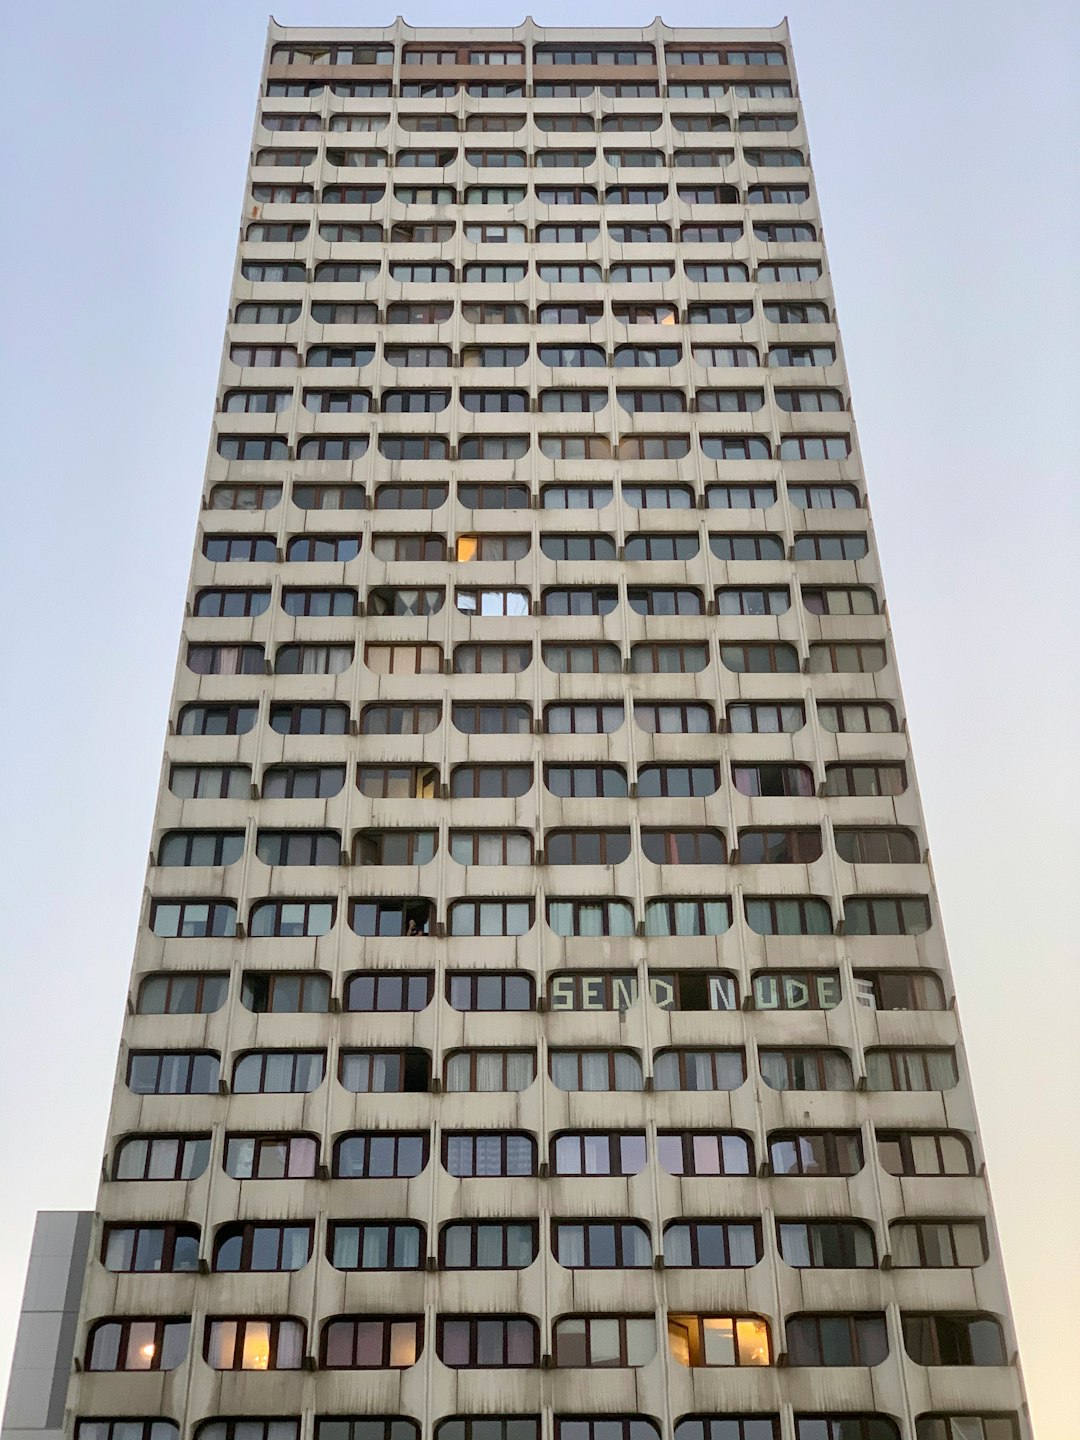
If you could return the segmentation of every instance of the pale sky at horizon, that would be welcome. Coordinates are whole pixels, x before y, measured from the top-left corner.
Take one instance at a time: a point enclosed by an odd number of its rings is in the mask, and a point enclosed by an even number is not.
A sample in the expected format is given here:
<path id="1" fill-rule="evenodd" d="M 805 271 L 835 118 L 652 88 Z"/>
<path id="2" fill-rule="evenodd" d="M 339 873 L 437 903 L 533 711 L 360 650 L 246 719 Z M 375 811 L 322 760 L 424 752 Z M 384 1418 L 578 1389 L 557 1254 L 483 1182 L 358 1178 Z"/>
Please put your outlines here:
<path id="1" fill-rule="evenodd" d="M 1076 1431 L 1075 1338 L 1080 1332 L 1076 1207 L 1080 1201 L 1076 811 L 1078 492 L 1077 244 L 1080 11 L 1075 2 L 783 0 L 663 6 L 669 25 L 774 25 L 788 12 L 887 596 L 1037 1440 L 1068 1440 Z M 0 396 L 7 415 L 8 485 L 0 544 L 4 663 L 0 675 L 2 1037 L 0 1063 L 0 1395 L 5 1386 L 35 1210 L 93 1207 L 144 872 L 217 375 L 269 0 L 106 0 L 37 4 L 8 7 L 0 65 L 0 109 L 9 139 Z M 394 14 L 330 0 L 271 0 L 282 24 L 388 24 Z M 556 3 L 537 9 L 541 24 L 649 24 L 657 5 Z M 527 7 L 472 0 L 465 10 L 425 2 L 407 7 L 410 23 L 518 24 Z"/>

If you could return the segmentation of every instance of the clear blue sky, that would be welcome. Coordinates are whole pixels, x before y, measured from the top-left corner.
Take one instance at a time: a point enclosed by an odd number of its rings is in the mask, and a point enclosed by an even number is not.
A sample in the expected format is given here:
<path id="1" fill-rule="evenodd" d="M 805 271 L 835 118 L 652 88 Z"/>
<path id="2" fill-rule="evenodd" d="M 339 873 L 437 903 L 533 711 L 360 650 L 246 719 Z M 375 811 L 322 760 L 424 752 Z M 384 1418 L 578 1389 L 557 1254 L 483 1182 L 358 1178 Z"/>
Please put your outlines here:
<path id="1" fill-rule="evenodd" d="M 739 4 L 668 3 L 669 24 L 775 24 L 788 9 L 872 501 L 1027 1379 L 1040 1440 L 1075 1435 L 1080 1288 L 1075 1284 L 1078 1174 L 1076 747 L 1077 438 L 1078 31 L 1076 2 L 976 0 L 744 0 Z M 0 566 L 5 659 L 0 674 L 2 1040 L 0 1052 L 0 1386 L 5 1380 L 34 1210 L 93 1205 L 146 855 L 211 411 L 267 15 L 264 0 L 90 0 L 81 4 L 27 3 L 6 7 L 0 89 L 6 140 L 2 385 L 7 456 Z M 542 23 L 648 23 L 653 7 L 558 2 L 536 15 Z M 365 5 L 278 0 L 283 24 L 389 22 Z M 466 8 L 413 4 L 410 23 L 516 23 L 520 11 L 471 0 Z"/>

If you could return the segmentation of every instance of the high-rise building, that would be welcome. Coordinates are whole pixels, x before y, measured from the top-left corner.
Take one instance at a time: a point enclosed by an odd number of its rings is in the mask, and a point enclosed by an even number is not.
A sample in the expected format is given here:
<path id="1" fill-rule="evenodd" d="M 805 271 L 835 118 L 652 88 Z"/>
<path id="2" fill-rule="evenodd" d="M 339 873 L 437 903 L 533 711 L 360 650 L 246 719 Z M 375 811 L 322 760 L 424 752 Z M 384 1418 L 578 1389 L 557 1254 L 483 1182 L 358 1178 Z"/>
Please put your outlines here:
<path id="1" fill-rule="evenodd" d="M 787 30 L 427 30 L 270 30 L 146 889 L 97 1206 L 92 1218 L 50 1217 L 18 1355 L 5 1438 L 60 1433 L 82 1440 L 1024 1440 L 1029 1428 L 908 739 Z"/>

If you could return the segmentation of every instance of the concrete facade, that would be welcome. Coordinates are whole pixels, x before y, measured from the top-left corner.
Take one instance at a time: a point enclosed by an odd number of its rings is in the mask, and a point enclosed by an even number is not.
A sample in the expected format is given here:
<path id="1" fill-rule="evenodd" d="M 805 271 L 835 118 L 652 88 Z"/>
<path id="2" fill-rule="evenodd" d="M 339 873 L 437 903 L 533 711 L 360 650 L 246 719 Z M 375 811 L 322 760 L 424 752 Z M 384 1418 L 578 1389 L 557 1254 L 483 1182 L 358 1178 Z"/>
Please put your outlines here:
<path id="1" fill-rule="evenodd" d="M 400 21 L 383 30 L 270 30 L 147 885 L 67 1404 L 67 1434 L 153 1440 L 244 1417 L 280 1420 L 276 1437 L 340 1436 L 325 1417 L 384 1418 L 354 1433 L 405 1438 L 396 1416 L 443 1440 L 580 1440 L 582 1417 L 663 1440 L 997 1440 L 1028 1435 L 1018 1363 L 911 756 L 787 30 L 415 31 Z M 237 1223 L 309 1226 L 304 1264 L 282 1271 L 222 1269 L 265 1254 L 266 1232 L 229 1242 Z M 393 1242 L 407 1269 L 350 1269 L 350 1241 L 330 1226 L 405 1225 Z M 462 1134 L 512 1134 L 513 1174 L 461 1176 Z M 403 1136 L 390 1178 L 345 1178 L 362 1145 Z M 256 1137 L 297 1137 L 290 1178 L 250 1178 L 246 1166 L 278 1163 Z M 527 1007 L 494 1011 L 469 976 L 499 973 Z M 452 1268 L 466 1222 L 522 1227 L 475 1236 L 482 1267 Z M 625 1173 L 602 1174 L 600 1135 L 617 1133 Z M 399 976 L 424 977 L 411 1007 L 388 1008 Z M 357 1320 L 351 1354 L 379 1362 L 344 1368 L 343 1316 Z M 234 1320 L 253 1323 L 225 1366 Z M 519 706 L 472 722 L 463 706 Z"/>
<path id="2" fill-rule="evenodd" d="M 64 1433 L 65 1404 L 75 1347 L 82 1289 L 93 1224 L 92 1212 L 39 1212 L 36 1220 L 0 1436 L 4 1440 L 58 1440 Z"/>

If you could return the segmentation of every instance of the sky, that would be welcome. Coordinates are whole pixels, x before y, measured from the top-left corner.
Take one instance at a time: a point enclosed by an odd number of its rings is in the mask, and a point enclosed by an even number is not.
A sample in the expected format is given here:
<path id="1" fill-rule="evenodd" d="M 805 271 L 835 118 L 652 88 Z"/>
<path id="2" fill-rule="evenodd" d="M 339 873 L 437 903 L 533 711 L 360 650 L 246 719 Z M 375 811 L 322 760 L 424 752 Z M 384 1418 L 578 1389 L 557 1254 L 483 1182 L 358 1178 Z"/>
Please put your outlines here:
<path id="1" fill-rule="evenodd" d="M 1076 1434 L 1075 1338 L 1080 1328 L 1076 1208 L 1080 1191 L 1076 941 L 1078 676 L 1076 662 L 1078 410 L 1077 278 L 1080 7 L 1066 1 L 760 0 L 708 4 L 667 2 L 669 25 L 774 25 L 788 12 L 918 771 L 1036 1433 L 1043 1440 Z M 145 865 L 213 401 L 267 17 L 266 0 L 95 0 L 77 5 L 41 1 L 6 7 L 0 88 L 9 205 L 1 235 L 0 419 L 9 449 L 0 542 L 0 905 L 0 1386 L 6 1377 L 35 1210 L 93 1207 Z M 536 14 L 542 25 L 650 23 L 652 5 L 558 2 Z M 376 24 L 394 18 L 354 4 L 276 0 L 282 24 Z M 413 3 L 409 23 L 517 24 L 518 9 L 472 0 L 466 9 Z"/>

